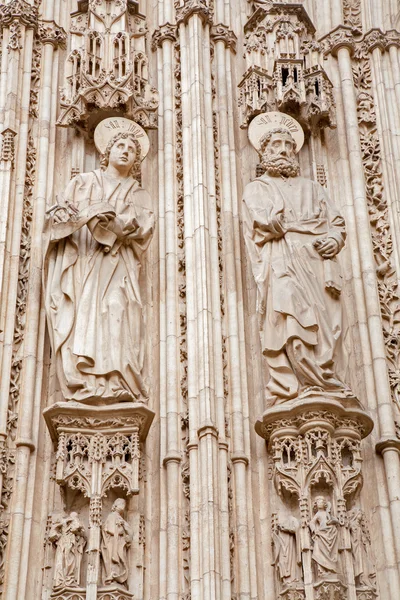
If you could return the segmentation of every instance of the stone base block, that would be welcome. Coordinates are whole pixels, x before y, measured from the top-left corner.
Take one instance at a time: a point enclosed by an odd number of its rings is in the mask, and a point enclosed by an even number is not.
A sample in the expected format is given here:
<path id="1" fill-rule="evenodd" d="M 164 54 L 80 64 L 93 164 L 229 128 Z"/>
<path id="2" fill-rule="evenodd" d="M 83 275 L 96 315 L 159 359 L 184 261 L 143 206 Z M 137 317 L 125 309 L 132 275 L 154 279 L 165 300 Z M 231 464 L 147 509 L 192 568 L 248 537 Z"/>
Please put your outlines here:
<path id="1" fill-rule="evenodd" d="M 138 429 L 140 442 L 145 440 L 155 413 L 142 403 L 125 402 L 102 406 L 90 406 L 73 401 L 56 403 L 42 411 L 53 442 L 57 443 L 60 430 L 66 430 L 71 431 L 76 430 L 89 432 L 110 433 Z"/>
<path id="2" fill-rule="evenodd" d="M 66 587 L 58 590 L 53 591 L 50 597 L 53 600 L 86 600 L 86 590 L 82 588 L 70 587 Z"/>
<path id="3" fill-rule="evenodd" d="M 122 587 L 117 585 L 118 586 L 112 586 L 98 589 L 98 593 L 97 598 L 99 600 L 130 600 L 134 597 L 133 593 L 129 592 L 129 591 Z"/>
<path id="4" fill-rule="evenodd" d="M 139 477 L 141 454 L 141 443 L 145 440 L 154 416 L 153 412 L 145 405 L 137 403 L 120 403 L 110 406 L 89 406 L 74 402 L 64 402 L 54 404 L 43 412 L 51 436 L 57 450 L 56 479 L 58 484 L 81 492 L 87 497 L 92 497 L 92 492 L 95 488 L 100 497 L 104 497 L 109 489 L 116 488 L 124 489 L 127 495 L 139 494 Z"/>
<path id="5" fill-rule="evenodd" d="M 361 439 L 369 435 L 373 428 L 373 421 L 355 398 L 343 399 L 336 399 L 319 395 L 310 395 L 304 398 L 299 398 L 268 408 L 256 422 L 255 429 L 258 434 L 268 441 L 272 441 L 274 435 L 278 430 L 280 434 L 287 429 L 288 434 L 302 434 L 321 424 L 327 425 L 333 431 L 343 431 L 356 432 Z"/>

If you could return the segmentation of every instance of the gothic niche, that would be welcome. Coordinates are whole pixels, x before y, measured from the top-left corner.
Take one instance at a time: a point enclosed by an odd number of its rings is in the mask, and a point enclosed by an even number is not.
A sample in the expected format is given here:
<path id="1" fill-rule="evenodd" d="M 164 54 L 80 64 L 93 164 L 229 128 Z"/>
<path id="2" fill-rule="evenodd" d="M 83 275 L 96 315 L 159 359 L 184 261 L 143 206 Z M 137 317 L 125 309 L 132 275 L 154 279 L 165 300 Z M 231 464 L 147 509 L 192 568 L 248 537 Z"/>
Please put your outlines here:
<path id="1" fill-rule="evenodd" d="M 358 500 L 363 483 L 362 474 L 361 440 L 372 431 L 373 422 L 346 382 L 339 358 L 344 353 L 340 265 L 337 258 L 345 243 L 346 233 L 344 219 L 319 183 L 300 176 L 296 156 L 304 142 L 304 133 L 299 123 L 288 115 L 272 111 L 255 117 L 249 128 L 249 139 L 259 154 L 266 172 L 245 186 L 243 212 L 244 231 L 250 264 L 257 287 L 257 308 L 259 313 L 261 350 L 270 375 L 265 386 L 266 410 L 256 424 L 256 432 L 267 441 L 273 482 L 271 487 L 273 562 L 275 569 L 278 599 L 286 600 L 373 600 L 376 596 L 375 573 L 367 522 Z"/>
<path id="2" fill-rule="evenodd" d="M 131 0 L 122 0 L 118 2 L 107 0 L 80 0 L 78 4 L 78 11 L 71 15 L 70 42 L 70 49 L 65 66 L 65 86 L 61 93 L 61 114 L 57 124 L 61 126 L 74 126 L 85 130 L 92 111 L 118 111 L 131 118 L 145 128 L 155 128 L 158 92 L 149 82 L 146 42 L 147 27 L 145 17 L 138 12 L 138 2 Z"/>
<path id="3" fill-rule="evenodd" d="M 128 600 L 134 596 L 139 597 L 143 586 L 144 520 L 145 503 L 143 445 L 154 415 L 147 405 L 151 393 L 143 371 L 145 351 L 146 323 L 142 300 L 141 267 L 154 231 L 154 217 L 150 195 L 139 185 L 141 162 L 149 152 L 149 140 L 144 130 L 132 120 L 110 116 L 98 124 L 94 133 L 94 142 L 101 156 L 101 169 L 79 175 L 71 180 L 63 197 L 48 210 L 44 236 L 44 289 L 48 329 L 59 390 L 56 402 L 43 411 L 55 451 L 54 479 L 61 489 L 53 505 L 54 514 L 49 517 L 46 540 L 44 592 L 54 600 Z M 101 36 L 88 36 L 91 72 L 95 77 L 99 67 L 96 61 L 102 47 Z M 118 36 L 118 45 L 125 51 L 124 36 Z M 80 61 L 75 53 L 73 60 L 77 66 Z"/>
<path id="4" fill-rule="evenodd" d="M 267 111 L 278 110 L 289 114 L 298 119 L 306 130 L 317 131 L 319 127 L 335 127 L 334 104 L 332 92 L 332 85 L 324 69 L 322 48 L 315 38 L 315 29 L 302 4 L 302 0 L 295 2 L 272 2 L 261 6 L 253 2 L 255 10 L 245 25 L 245 38 L 244 55 L 247 69 L 239 86 L 240 91 L 239 104 L 241 111 L 241 127 L 246 128 L 254 116 Z"/>

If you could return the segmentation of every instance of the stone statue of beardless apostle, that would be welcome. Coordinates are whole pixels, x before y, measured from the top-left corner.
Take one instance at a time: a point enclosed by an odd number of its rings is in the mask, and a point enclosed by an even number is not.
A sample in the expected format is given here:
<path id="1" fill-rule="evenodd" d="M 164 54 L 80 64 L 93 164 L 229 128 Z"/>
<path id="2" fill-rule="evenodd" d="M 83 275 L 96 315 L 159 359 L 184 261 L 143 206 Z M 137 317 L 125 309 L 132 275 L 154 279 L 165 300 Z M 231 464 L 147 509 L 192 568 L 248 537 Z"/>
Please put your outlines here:
<path id="1" fill-rule="evenodd" d="M 296 157 L 297 143 L 288 127 L 270 124 L 260 137 L 258 147 L 266 173 L 246 186 L 244 193 L 245 238 L 258 291 L 258 309 L 261 316 L 262 350 L 267 362 L 270 376 L 266 391 L 268 407 L 300 396 L 315 393 L 341 398 L 352 396 L 339 371 L 338 360 L 341 355 L 342 327 L 341 280 L 336 257 L 344 245 L 346 236 L 344 220 L 319 183 L 299 176 L 299 167 Z"/>
<path id="2" fill-rule="evenodd" d="M 72 180 L 65 191 L 63 203 L 51 207 L 45 232 L 46 242 L 44 279 L 47 320 L 58 379 L 64 399 L 96 404 L 104 404 L 123 401 L 143 401 L 149 396 L 143 377 L 145 331 L 140 278 L 142 259 L 153 236 L 154 220 L 149 194 L 141 188 L 135 176 L 148 149 L 148 138 L 143 129 L 128 119 L 115 118 L 102 121 L 96 128 L 95 143 L 101 154 L 101 169 L 79 175 Z"/>

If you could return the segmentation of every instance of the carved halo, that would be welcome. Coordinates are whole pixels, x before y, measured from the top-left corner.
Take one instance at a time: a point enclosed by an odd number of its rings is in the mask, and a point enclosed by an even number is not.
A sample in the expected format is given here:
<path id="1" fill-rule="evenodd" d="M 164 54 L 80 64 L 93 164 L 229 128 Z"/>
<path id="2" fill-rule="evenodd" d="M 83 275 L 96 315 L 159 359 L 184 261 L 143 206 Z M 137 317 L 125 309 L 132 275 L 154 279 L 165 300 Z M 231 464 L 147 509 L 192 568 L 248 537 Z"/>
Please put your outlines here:
<path id="1" fill-rule="evenodd" d="M 121 132 L 133 134 L 139 143 L 141 148 L 141 160 L 143 161 L 148 153 L 150 144 L 148 136 L 142 127 L 135 122 L 129 119 L 121 117 L 112 117 L 102 120 L 96 127 L 94 135 L 94 140 L 96 147 L 100 154 L 104 154 L 108 144 L 115 135 Z"/>
<path id="2" fill-rule="evenodd" d="M 273 111 L 260 114 L 252 120 L 248 130 L 248 136 L 251 143 L 260 155 L 261 144 L 260 143 L 265 134 L 272 130 L 279 128 L 283 128 L 287 130 L 293 138 L 296 144 L 296 153 L 298 153 L 304 144 L 304 132 L 300 124 L 292 117 L 284 113 L 277 111 Z"/>

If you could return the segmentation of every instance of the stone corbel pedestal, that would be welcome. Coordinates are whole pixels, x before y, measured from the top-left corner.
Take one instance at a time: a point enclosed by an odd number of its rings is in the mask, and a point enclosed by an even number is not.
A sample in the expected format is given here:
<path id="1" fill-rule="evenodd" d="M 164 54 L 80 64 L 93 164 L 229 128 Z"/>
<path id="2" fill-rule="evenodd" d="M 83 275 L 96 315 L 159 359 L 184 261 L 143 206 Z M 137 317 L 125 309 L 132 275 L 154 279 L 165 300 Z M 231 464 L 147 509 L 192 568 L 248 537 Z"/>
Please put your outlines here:
<path id="1" fill-rule="evenodd" d="M 354 508 L 363 483 L 362 472 L 361 441 L 373 430 L 373 422 L 355 398 L 342 400 L 314 395 L 296 399 L 267 409 L 257 422 L 255 428 L 257 433 L 266 440 L 272 461 L 271 476 L 275 486 L 271 489 L 273 510 L 272 521 L 272 532 L 275 545 L 275 555 L 279 555 L 279 543 L 291 545 L 302 554 L 298 569 L 288 562 L 287 573 L 292 572 L 284 579 L 279 575 L 283 572 L 276 566 L 277 597 L 281 600 L 323 600 L 327 598 L 337 600 L 357 600 L 366 598 L 372 600 L 376 597 L 374 585 L 365 593 L 358 583 L 354 574 L 350 524 L 351 519 L 350 508 L 362 512 L 360 508 Z M 337 556 L 336 569 L 325 570 L 316 562 L 318 546 L 325 543 L 318 538 L 319 521 L 321 517 L 326 519 L 334 539 L 332 555 Z"/>
<path id="2" fill-rule="evenodd" d="M 88 600 L 130 600 L 134 595 L 122 586 L 100 587 L 100 544 L 102 517 L 102 499 L 110 489 L 118 488 L 124 490 L 126 496 L 139 493 L 139 471 L 141 455 L 141 443 L 145 441 L 155 414 L 143 404 L 127 402 L 104 406 L 90 406 L 71 401 L 54 404 L 43 412 L 52 439 L 56 449 L 56 480 L 59 485 L 80 491 L 86 497 L 90 499 L 88 551 L 89 555 L 86 582 L 86 595 L 77 594 L 76 598 Z M 69 590 L 59 590 L 54 598 L 70 598 Z"/>

